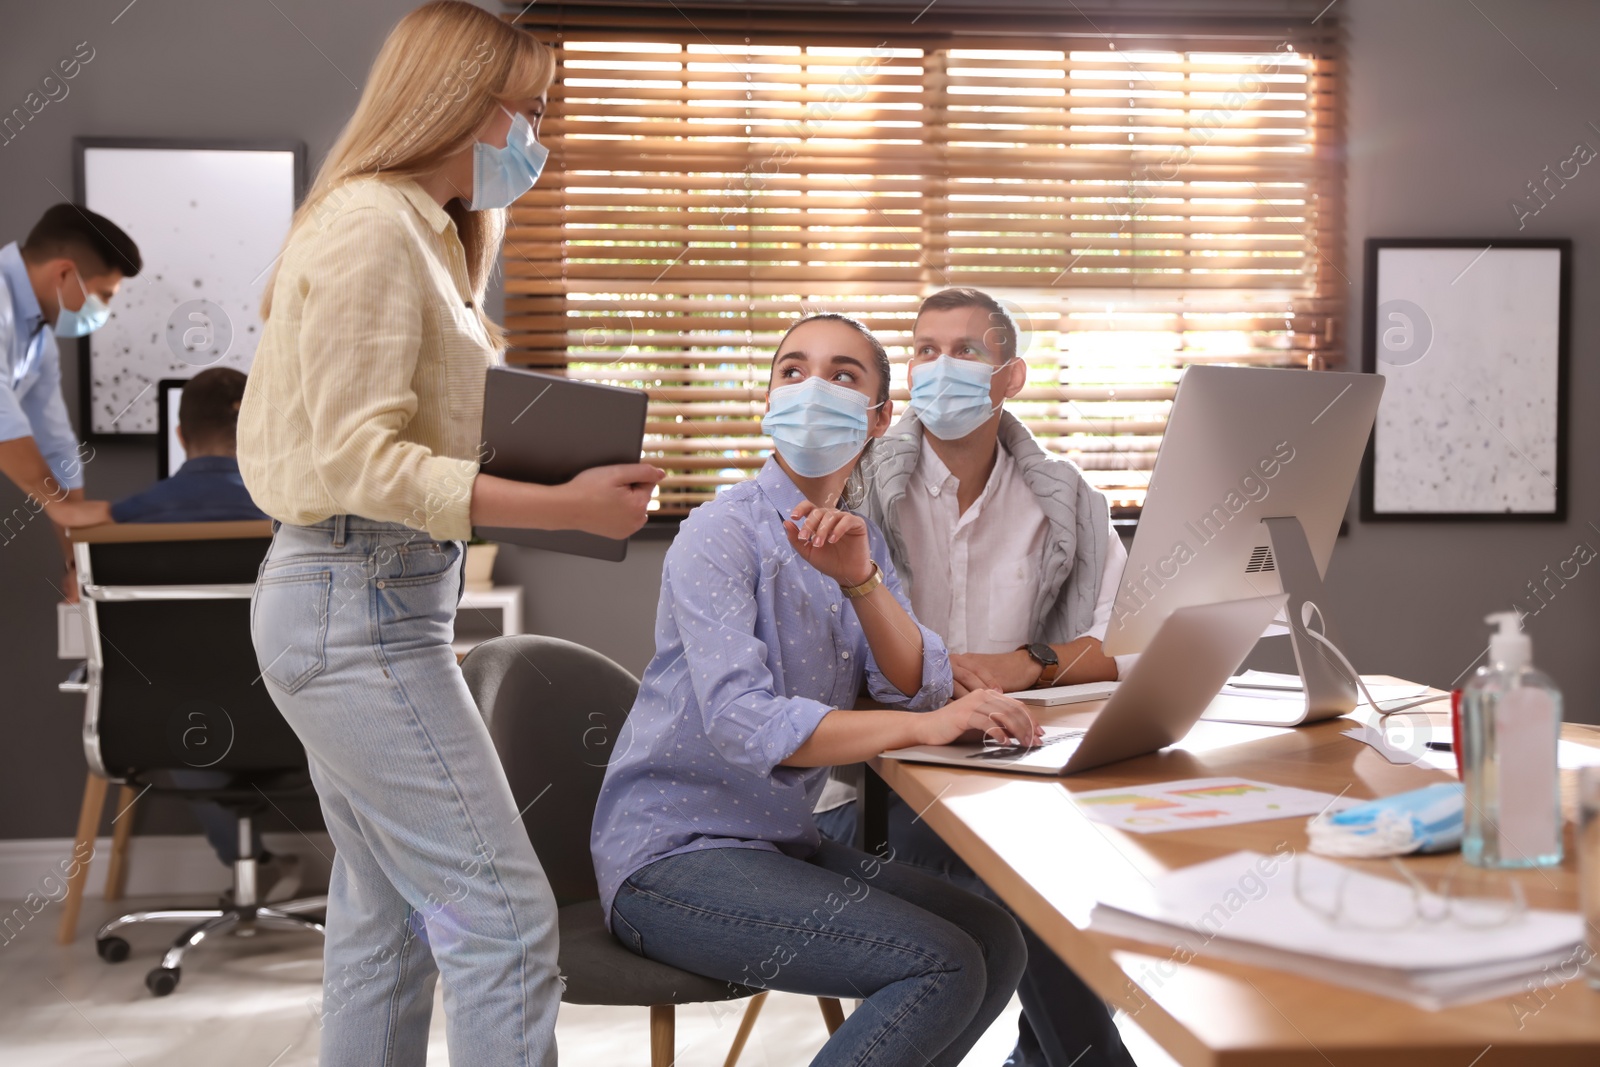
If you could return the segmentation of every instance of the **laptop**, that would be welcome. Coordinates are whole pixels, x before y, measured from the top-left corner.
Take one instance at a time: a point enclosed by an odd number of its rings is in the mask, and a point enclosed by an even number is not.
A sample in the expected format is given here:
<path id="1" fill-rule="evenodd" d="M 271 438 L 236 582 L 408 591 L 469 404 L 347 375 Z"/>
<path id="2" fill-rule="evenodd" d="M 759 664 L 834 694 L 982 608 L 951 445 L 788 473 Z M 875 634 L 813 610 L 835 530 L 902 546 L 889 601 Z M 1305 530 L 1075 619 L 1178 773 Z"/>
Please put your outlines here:
<path id="1" fill-rule="evenodd" d="M 640 462 L 648 399 L 644 391 L 585 382 L 509 367 L 491 367 L 486 374 L 481 472 L 513 480 L 548 485 L 562 484 L 590 467 Z M 476 527 L 474 533 L 485 540 L 529 546 L 610 561 L 625 559 L 628 542 L 577 530 L 543 530 L 509 527 Z"/>
<path id="2" fill-rule="evenodd" d="M 1185 737 L 1282 608 L 1287 598 L 1282 595 L 1178 608 L 1165 620 L 1140 657 L 1086 729 L 1046 726 L 1042 743 L 1029 747 L 980 743 L 909 747 L 883 752 L 883 758 L 1058 776 L 1067 775 L 1157 751 Z"/>

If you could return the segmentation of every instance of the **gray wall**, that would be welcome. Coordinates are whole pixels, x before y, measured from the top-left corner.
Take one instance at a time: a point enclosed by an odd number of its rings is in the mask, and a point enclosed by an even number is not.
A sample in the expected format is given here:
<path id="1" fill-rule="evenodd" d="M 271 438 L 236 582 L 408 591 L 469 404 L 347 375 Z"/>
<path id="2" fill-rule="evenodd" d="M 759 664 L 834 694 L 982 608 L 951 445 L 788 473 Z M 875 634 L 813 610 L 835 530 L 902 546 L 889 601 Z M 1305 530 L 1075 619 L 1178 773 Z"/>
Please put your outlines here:
<path id="1" fill-rule="evenodd" d="M 1349 30 L 1348 262 L 1351 353 L 1359 354 L 1363 240 L 1370 236 L 1571 237 L 1574 244 L 1569 386 L 1569 520 L 1565 523 L 1353 523 L 1329 567 L 1333 610 L 1352 659 L 1365 672 L 1386 671 L 1449 686 L 1486 649 L 1485 613 L 1533 603 L 1527 584 L 1571 556 L 1581 540 L 1600 550 L 1600 492 L 1600 425 L 1590 417 L 1600 389 L 1600 325 L 1592 301 L 1600 259 L 1600 170 L 1588 166 L 1519 232 L 1509 204 L 1544 167 L 1568 159 L 1577 140 L 1600 150 L 1600 86 L 1591 46 L 1600 36 L 1600 6 L 1581 2 L 1483 2 L 1475 6 L 1455 0 L 1355 0 L 1336 7 Z M 1535 644 L 1535 659 L 1562 685 L 1569 720 L 1600 723 L 1600 624 L 1600 580 L 1587 567 L 1526 624 Z"/>
<path id="2" fill-rule="evenodd" d="M 1507 202 L 1547 164 L 1567 158 L 1576 139 L 1599 147 L 1600 73 L 1588 53 L 1600 34 L 1600 7 L 1580 2 L 1462 3 L 1455 0 L 1348 0 L 1333 11 L 1349 25 L 1349 337 L 1359 339 L 1361 241 L 1368 236 L 1506 236 L 1517 232 Z M 0 111 L 16 106 L 52 65 L 86 39 L 96 51 L 63 100 L 49 104 L 14 142 L 0 148 L 0 241 L 19 238 L 43 208 L 71 189 L 71 138 L 76 135 L 296 138 L 306 142 L 314 166 L 350 110 L 382 35 L 412 0 L 342 4 L 281 0 L 274 6 L 165 0 L 124 7 L 119 1 L 95 5 L 92 19 L 81 5 L 10 4 L 0 50 Z M 1580 538 L 1599 547 L 1600 464 L 1593 460 L 1600 428 L 1585 418 L 1600 375 L 1589 362 L 1600 328 L 1585 299 L 1600 255 L 1600 173 L 1587 168 L 1523 232 L 1575 238 L 1570 457 L 1572 519 L 1564 525 L 1362 524 L 1354 518 L 1330 569 L 1334 617 L 1358 666 L 1450 685 L 1484 648 L 1482 614 L 1514 603 L 1546 565 L 1567 559 Z M 0 696 L 0 838 L 71 835 L 84 775 L 77 741 L 82 702 L 54 692 L 64 665 L 54 659 L 55 546 L 38 525 L 0 550 L 0 662 L 5 674 Z M 627 563 L 608 565 L 507 548 L 496 577 L 527 589 L 528 628 L 591 644 L 638 672 L 647 660 L 664 541 L 637 541 Z M 1565 687 L 1570 718 L 1599 721 L 1600 659 L 1592 650 L 1600 605 L 1588 567 L 1530 622 L 1539 659 Z M 145 486 L 154 476 L 153 448 L 100 443 L 86 473 L 91 493 L 112 499 Z M 184 832 L 192 828 L 181 809 L 157 806 L 140 814 L 141 831 Z M 21 502 L 10 484 L 0 486 L 0 515 Z M 76 409 L 76 368 L 67 367 L 67 390 Z M 1260 662 L 1283 661 L 1280 647 L 1263 649 Z"/>

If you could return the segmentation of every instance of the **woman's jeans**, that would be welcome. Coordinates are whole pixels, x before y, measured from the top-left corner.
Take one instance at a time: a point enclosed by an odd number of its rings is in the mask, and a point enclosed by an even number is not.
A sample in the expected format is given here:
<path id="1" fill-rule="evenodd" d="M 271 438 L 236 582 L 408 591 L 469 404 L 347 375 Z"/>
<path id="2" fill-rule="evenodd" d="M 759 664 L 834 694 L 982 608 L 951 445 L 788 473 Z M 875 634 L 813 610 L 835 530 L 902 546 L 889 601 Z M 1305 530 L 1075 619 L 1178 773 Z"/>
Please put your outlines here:
<path id="1" fill-rule="evenodd" d="M 1004 1067 L 1135 1067 L 1107 1006 L 1029 927 L 1021 926 L 1029 958 L 1017 992 L 1023 1007 L 1017 1044 Z M 889 845 L 903 864 L 1000 903 L 999 898 L 896 793 L 888 793 L 887 830 Z M 824 837 L 837 841 L 854 840 L 859 804 L 854 801 L 815 816 Z"/>
<path id="2" fill-rule="evenodd" d="M 554 1030 L 559 1000 L 556 906 L 483 721 L 471 698 L 451 647 L 464 547 L 458 542 L 440 542 L 402 525 L 339 516 L 311 526 L 277 525 L 252 605 L 252 634 L 265 685 L 305 748 L 335 854 L 331 875 L 321 1022 L 321 1067 L 421 1067 L 425 1062 L 435 980 L 443 974 L 450 1062 L 477 1067 L 555 1064 Z"/>
<path id="3" fill-rule="evenodd" d="M 716 848 L 666 857 L 638 871 L 623 885 L 612 906 L 612 931 L 631 951 L 677 967 L 744 986 L 863 1001 L 812 1061 L 812 1067 L 854 1065 L 877 1067 L 955 1067 L 1009 1002 L 1027 957 L 1017 924 L 1002 908 L 948 883 L 842 845 L 827 841 L 806 861 L 770 851 L 734 847 Z"/>

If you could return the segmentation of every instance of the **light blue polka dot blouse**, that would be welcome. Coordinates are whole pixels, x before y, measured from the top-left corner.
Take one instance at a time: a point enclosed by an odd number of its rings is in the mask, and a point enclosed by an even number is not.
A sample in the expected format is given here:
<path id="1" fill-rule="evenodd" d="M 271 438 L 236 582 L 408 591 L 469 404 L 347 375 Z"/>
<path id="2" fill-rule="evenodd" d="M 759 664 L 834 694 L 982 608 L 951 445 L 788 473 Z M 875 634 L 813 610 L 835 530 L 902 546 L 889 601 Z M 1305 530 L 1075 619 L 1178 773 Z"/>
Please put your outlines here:
<path id="1" fill-rule="evenodd" d="M 947 651 L 939 636 L 922 626 L 923 688 L 907 697 L 880 673 L 852 607 L 837 584 L 792 552 L 781 524 L 804 497 L 780 466 L 770 458 L 754 481 L 732 487 L 696 509 L 683 524 L 666 556 L 656 622 L 656 651 L 609 764 L 595 814 L 590 845 L 608 924 L 614 893 L 631 874 L 654 861 L 678 853 L 718 847 L 760 848 L 805 857 L 819 845 L 812 812 L 828 769 L 780 767 L 831 709 L 855 706 L 864 677 L 873 700 L 918 711 L 940 707 L 951 699 L 952 681 Z M 870 551 L 895 599 L 911 613 L 880 530 L 869 524 Z"/>

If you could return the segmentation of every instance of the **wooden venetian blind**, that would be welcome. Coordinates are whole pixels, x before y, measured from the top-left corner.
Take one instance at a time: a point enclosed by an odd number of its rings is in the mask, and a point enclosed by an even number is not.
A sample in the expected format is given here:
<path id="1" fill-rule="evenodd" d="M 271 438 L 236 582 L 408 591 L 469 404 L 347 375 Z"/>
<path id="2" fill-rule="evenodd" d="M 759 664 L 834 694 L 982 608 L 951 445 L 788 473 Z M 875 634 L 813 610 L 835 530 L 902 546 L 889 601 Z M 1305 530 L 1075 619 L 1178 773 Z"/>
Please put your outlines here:
<path id="1" fill-rule="evenodd" d="M 1200 361 L 1318 368 L 1339 362 L 1343 294 L 1338 34 L 1327 24 L 1087 30 L 1036 19 L 979 32 L 894 19 L 827 30 L 743 13 L 626 12 L 538 6 L 522 19 L 556 49 L 560 66 L 542 136 L 553 152 L 541 183 L 514 208 L 504 253 L 510 362 L 650 391 L 647 456 L 670 471 L 659 498 L 662 515 L 677 515 L 757 470 L 770 446 L 758 427 L 773 349 L 785 328 L 808 310 L 840 310 L 862 317 L 896 356 L 894 398 L 906 400 L 904 362 L 918 302 L 944 286 L 977 286 L 1006 301 L 1022 324 L 1029 385 L 1011 407 L 1050 448 L 1072 457 L 1124 515 L 1137 514 L 1181 368 Z"/>

